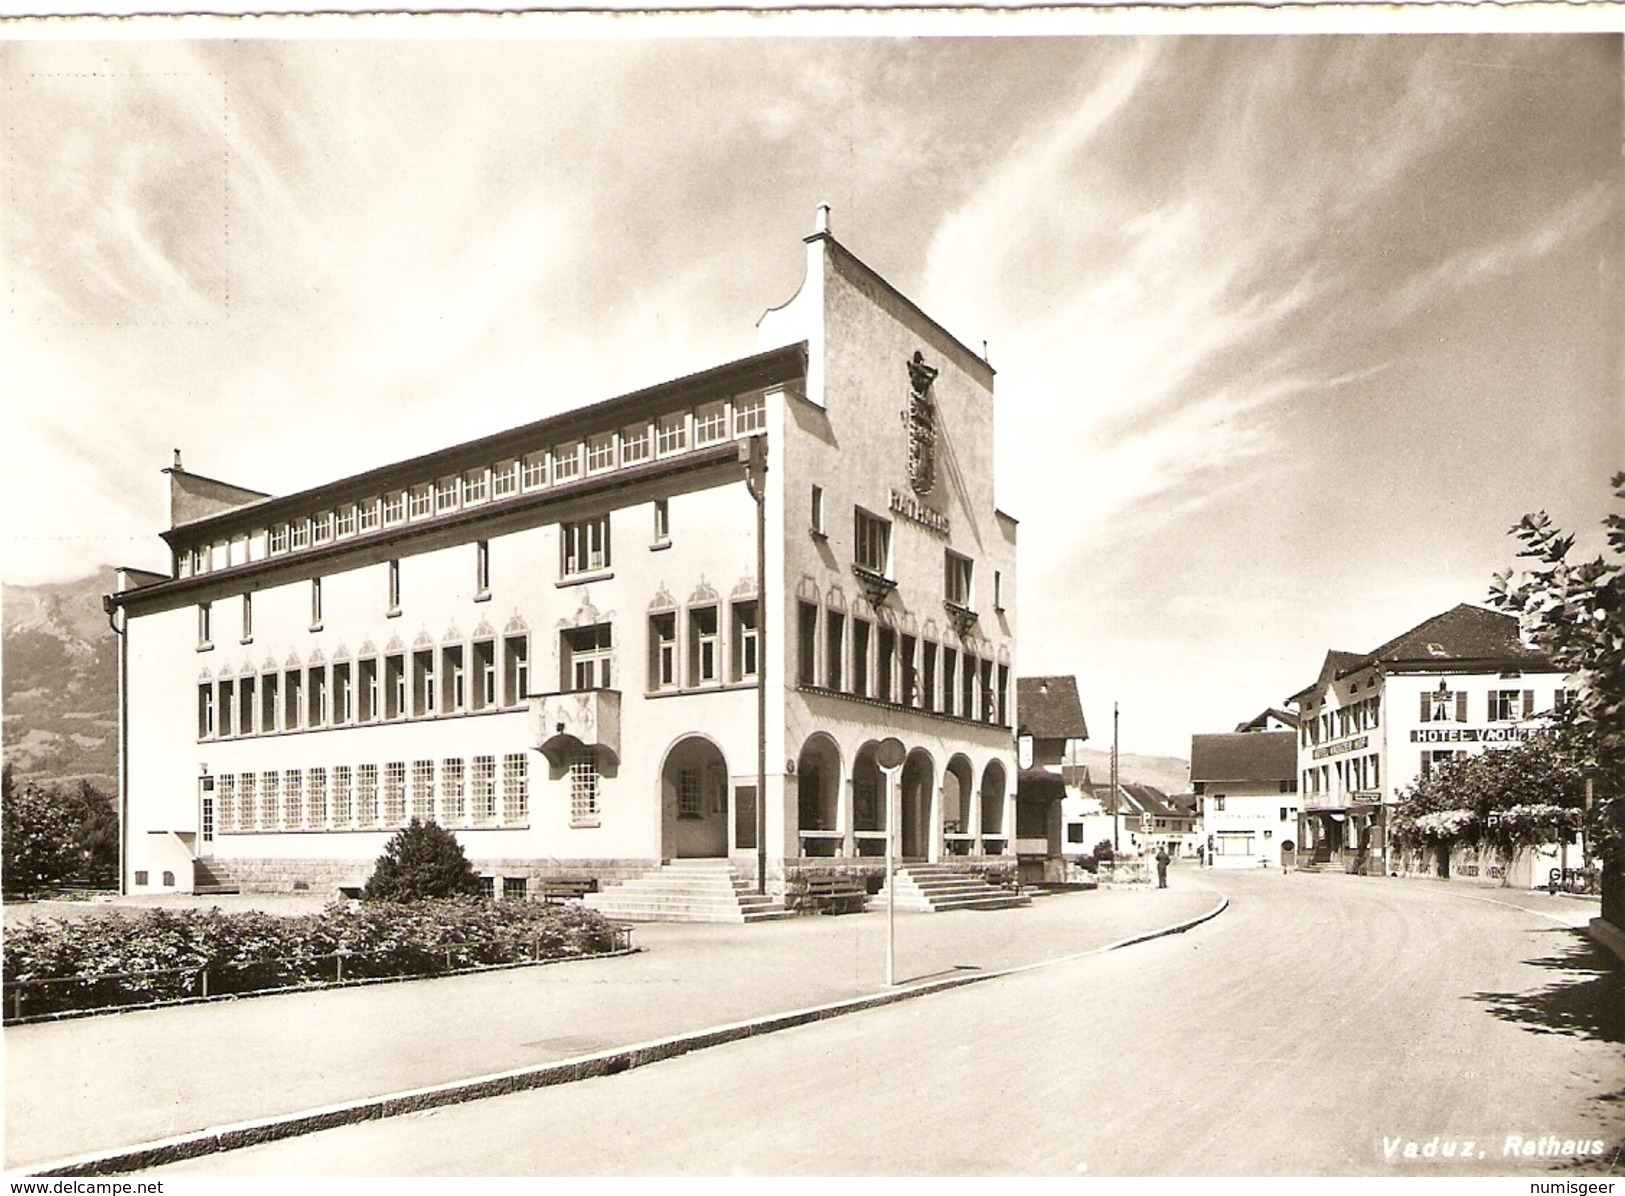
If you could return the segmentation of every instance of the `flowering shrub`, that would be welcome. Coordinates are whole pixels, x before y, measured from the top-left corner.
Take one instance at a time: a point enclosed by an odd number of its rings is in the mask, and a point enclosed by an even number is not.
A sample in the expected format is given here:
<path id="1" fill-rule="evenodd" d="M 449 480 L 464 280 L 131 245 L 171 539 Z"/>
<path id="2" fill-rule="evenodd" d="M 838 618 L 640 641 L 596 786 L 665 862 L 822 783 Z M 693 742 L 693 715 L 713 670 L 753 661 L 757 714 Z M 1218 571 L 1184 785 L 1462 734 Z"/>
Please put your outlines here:
<path id="1" fill-rule="evenodd" d="M 1435 844 L 1471 841 L 1475 838 L 1479 823 L 1477 815 L 1471 810 L 1452 809 L 1419 815 L 1410 821 L 1408 830 L 1414 837 L 1426 843 Z"/>
<path id="2" fill-rule="evenodd" d="M 598 912 L 580 906 L 436 899 L 407 905 L 334 903 L 320 914 L 286 917 L 254 912 L 152 910 L 77 919 L 32 920 L 6 931 L 2 962 L 7 986 L 6 1016 L 16 1017 L 20 990 L 22 1013 L 31 1014 L 201 995 L 205 971 L 209 994 L 254 992 L 283 987 L 327 984 L 339 978 L 418 976 L 479 966 L 599 954 L 614 949 L 617 929 Z M 64 983 L 13 989 L 14 981 L 60 980 Z"/>

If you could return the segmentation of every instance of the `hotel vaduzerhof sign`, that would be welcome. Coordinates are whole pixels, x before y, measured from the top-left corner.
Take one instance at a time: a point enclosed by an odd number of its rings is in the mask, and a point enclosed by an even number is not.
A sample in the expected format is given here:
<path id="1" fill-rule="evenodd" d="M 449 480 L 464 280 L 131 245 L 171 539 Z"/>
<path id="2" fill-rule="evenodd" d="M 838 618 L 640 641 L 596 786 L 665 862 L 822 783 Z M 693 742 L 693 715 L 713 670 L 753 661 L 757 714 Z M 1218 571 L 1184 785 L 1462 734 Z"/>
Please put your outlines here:
<path id="1" fill-rule="evenodd" d="M 1533 729 L 1525 727 L 1499 727 L 1489 728 L 1452 727 L 1412 729 L 1409 740 L 1413 743 L 1495 743 L 1523 741 L 1532 738 Z"/>
<path id="2" fill-rule="evenodd" d="M 947 515 L 915 497 L 929 494 L 935 486 L 937 425 L 936 410 L 930 387 L 940 371 L 926 364 L 921 351 L 917 350 L 907 364 L 911 391 L 905 412 L 908 452 L 908 475 L 913 494 L 905 494 L 893 489 L 888 497 L 891 511 L 944 537 L 949 536 L 949 523 Z"/>

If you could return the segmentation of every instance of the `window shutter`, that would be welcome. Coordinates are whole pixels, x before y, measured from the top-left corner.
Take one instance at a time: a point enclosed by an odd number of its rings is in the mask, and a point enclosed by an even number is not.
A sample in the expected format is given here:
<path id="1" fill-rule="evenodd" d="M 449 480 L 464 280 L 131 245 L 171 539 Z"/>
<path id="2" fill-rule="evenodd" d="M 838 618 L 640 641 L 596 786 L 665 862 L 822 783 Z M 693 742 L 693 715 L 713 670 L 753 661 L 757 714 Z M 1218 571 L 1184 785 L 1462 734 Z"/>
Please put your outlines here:
<path id="1" fill-rule="evenodd" d="M 1425 691 L 1420 694 L 1420 721 L 1425 723 L 1431 721 L 1431 694 Z"/>
<path id="2" fill-rule="evenodd" d="M 1467 705 L 1468 701 L 1467 695 L 1465 691 L 1461 691 L 1456 694 L 1456 721 L 1464 723 L 1468 721 Z"/>
<path id="3" fill-rule="evenodd" d="M 1554 691 L 1554 699 L 1553 708 L 1554 712 L 1562 712 L 1565 707 L 1565 690 L 1560 688 Z"/>
<path id="4" fill-rule="evenodd" d="M 1533 690 L 1523 690 L 1522 707 L 1523 717 L 1527 719 L 1533 716 L 1535 705 L 1535 696 Z"/>

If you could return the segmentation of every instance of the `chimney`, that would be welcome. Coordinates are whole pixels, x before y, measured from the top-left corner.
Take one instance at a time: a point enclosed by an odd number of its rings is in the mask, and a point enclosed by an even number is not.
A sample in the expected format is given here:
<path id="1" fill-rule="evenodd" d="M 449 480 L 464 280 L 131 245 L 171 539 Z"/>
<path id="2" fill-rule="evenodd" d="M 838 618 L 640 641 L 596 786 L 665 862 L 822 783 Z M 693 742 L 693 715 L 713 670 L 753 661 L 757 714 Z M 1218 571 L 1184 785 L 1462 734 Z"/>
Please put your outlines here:
<path id="1" fill-rule="evenodd" d="M 181 451 L 178 447 L 172 450 L 173 456 L 171 468 L 175 471 L 183 471 Z"/>
<path id="2" fill-rule="evenodd" d="M 815 221 L 815 235 L 830 235 L 830 204 L 821 202 L 816 208 Z"/>

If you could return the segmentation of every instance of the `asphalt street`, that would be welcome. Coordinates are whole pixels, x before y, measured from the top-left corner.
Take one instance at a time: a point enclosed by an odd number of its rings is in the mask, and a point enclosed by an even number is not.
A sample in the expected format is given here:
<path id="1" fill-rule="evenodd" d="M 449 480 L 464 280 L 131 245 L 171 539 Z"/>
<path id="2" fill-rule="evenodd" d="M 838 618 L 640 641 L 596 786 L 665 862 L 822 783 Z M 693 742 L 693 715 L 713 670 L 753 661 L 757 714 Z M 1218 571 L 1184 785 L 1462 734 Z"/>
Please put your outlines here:
<path id="1" fill-rule="evenodd" d="M 1231 897 L 1227 913 L 1187 933 L 712 1049 L 617 1075 L 340 1129 L 178 1164 L 168 1173 L 198 1175 L 1480 1175 L 1625 1174 L 1625 974 L 1575 929 L 1596 907 L 1533 894 L 1343 876 L 1205 873 L 1201 879 Z"/>

